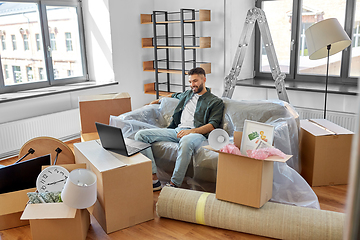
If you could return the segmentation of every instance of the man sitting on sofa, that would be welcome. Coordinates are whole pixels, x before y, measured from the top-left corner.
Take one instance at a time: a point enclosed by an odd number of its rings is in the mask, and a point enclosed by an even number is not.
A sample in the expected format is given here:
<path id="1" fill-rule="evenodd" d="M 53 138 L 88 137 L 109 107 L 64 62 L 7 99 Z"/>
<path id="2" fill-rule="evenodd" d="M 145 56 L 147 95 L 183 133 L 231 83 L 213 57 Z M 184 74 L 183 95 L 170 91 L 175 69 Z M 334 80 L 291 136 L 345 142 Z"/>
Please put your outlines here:
<path id="1" fill-rule="evenodd" d="M 178 153 L 174 169 L 169 186 L 176 187 L 180 187 L 182 183 L 189 164 L 193 155 L 212 130 L 219 127 L 223 118 L 224 105 L 222 100 L 210 92 L 210 89 L 205 87 L 206 77 L 205 72 L 203 68 L 195 68 L 188 71 L 190 85 L 191 89 L 181 93 L 175 93 L 170 96 L 180 100 L 174 111 L 173 119 L 168 128 L 156 129 L 144 129 L 137 132 L 135 136 L 136 140 L 148 143 L 152 143 L 162 141 L 174 142 L 179 143 Z M 141 152 L 152 161 L 153 185 L 153 191 L 161 190 L 161 185 L 156 174 L 157 169 L 151 147 Z M 160 99 L 151 102 L 151 104 L 156 104 L 160 102 Z"/>

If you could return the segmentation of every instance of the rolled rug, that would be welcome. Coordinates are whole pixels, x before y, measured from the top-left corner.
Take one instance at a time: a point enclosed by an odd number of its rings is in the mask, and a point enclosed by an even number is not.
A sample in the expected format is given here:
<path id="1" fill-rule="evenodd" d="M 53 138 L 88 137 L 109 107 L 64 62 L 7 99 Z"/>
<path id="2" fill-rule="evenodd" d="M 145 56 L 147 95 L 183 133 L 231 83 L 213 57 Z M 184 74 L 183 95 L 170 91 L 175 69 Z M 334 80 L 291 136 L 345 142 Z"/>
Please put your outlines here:
<path id="1" fill-rule="evenodd" d="M 156 206 L 156 211 L 159 217 L 163 217 L 220 228 L 262 236 L 280 239 L 329 240 L 342 239 L 345 214 L 341 213 L 302 207 L 288 205 L 269 202 L 259 209 L 220 200 L 216 199 L 215 194 L 190 190 L 168 187 L 164 187 L 160 194 Z"/>

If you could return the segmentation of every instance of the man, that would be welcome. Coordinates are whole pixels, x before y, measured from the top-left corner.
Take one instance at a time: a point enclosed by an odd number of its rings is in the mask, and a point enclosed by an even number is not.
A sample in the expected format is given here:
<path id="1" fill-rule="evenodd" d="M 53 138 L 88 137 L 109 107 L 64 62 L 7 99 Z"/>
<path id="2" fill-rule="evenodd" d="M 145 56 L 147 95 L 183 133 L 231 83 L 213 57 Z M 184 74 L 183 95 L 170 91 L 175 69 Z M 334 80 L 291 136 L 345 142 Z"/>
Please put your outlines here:
<path id="1" fill-rule="evenodd" d="M 179 99 L 179 102 L 174 111 L 173 119 L 168 128 L 158 129 L 146 129 L 138 131 L 135 136 L 135 140 L 150 143 L 161 141 L 169 141 L 179 143 L 178 155 L 176 161 L 172 177 L 169 185 L 175 187 L 180 187 L 183 181 L 187 169 L 193 155 L 200 146 L 203 141 L 207 139 L 208 134 L 214 129 L 219 127 L 223 118 L 224 105 L 222 100 L 211 93 L 209 89 L 205 87 L 206 77 L 204 69 L 200 68 L 194 68 L 188 72 L 191 90 L 188 90 L 182 93 L 175 93 L 170 97 Z M 150 147 L 141 152 L 152 161 L 153 185 L 153 191 L 161 190 L 161 185 L 156 175 L 157 170 L 153 155 Z M 159 103 L 160 99 L 151 102 L 151 104 Z"/>

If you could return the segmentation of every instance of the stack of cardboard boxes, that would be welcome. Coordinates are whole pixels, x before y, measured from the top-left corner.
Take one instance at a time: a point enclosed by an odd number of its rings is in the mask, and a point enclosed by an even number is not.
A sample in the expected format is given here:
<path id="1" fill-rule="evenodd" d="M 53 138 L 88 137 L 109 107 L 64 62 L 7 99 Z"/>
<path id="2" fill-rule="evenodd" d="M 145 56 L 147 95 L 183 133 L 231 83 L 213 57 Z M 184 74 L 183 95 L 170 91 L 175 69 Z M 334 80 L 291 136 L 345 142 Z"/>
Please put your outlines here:
<path id="1" fill-rule="evenodd" d="M 76 164 L 62 165 L 70 171 L 77 168 L 87 168 L 92 170 L 97 177 L 98 200 L 91 209 L 74 209 L 62 203 L 27 204 L 28 200 L 27 192 L 35 192 L 36 188 L 7 193 L 0 195 L 0 230 L 17 227 L 30 224 L 32 239 L 74 239 L 78 240 L 85 239 L 90 225 L 90 216 L 89 211 L 93 214 L 106 233 L 110 233 L 139 223 L 153 219 L 153 205 L 151 161 L 141 154 L 137 154 L 131 157 L 126 157 L 119 155 L 115 156 L 104 149 L 95 141 L 89 141 L 75 144 L 75 150 Z M 82 131 L 82 139 L 87 141 L 86 137 L 97 138 L 96 134 L 95 121 L 108 124 L 110 115 L 119 115 L 125 112 L 131 111 L 130 96 L 126 93 L 120 94 L 110 94 L 79 97 Z"/>

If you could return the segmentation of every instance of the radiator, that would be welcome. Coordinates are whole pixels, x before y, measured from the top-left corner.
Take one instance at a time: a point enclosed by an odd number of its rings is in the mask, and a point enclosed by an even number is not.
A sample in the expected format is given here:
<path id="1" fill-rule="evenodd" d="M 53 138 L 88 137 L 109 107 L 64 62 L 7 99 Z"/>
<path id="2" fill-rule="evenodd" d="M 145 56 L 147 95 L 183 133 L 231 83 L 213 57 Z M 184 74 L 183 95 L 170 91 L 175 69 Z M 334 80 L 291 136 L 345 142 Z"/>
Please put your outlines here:
<path id="1" fill-rule="evenodd" d="M 23 144 L 29 140 L 41 136 L 47 136 L 56 138 L 62 141 L 66 141 L 72 139 L 80 137 L 80 130 L 79 109 L 70 110 L 21 120 L 2 124 L 0 124 L 0 159 L 12 156 L 17 155 Z"/>
<path id="2" fill-rule="evenodd" d="M 355 128 L 356 116 L 356 114 L 340 112 L 328 111 L 326 113 L 326 119 L 332 122 L 349 130 L 354 132 Z M 296 108 L 296 109 L 299 114 L 300 119 L 322 119 L 324 118 L 324 114 L 323 110 L 312 109 L 304 108 Z"/>

